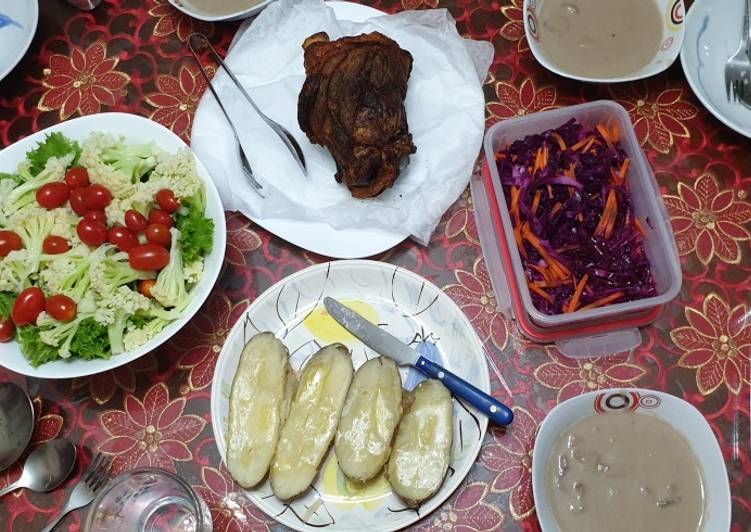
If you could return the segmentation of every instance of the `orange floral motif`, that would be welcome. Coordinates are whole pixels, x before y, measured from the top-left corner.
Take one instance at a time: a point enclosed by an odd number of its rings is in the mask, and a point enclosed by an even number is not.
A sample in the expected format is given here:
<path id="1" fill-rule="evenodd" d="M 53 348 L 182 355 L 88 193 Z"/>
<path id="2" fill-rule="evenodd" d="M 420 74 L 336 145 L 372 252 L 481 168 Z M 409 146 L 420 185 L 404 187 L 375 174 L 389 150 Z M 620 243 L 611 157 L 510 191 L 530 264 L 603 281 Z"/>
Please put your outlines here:
<path id="1" fill-rule="evenodd" d="M 537 89 L 531 79 L 527 78 L 521 84 L 519 89 L 509 83 L 501 81 L 496 82 L 495 89 L 498 102 L 491 102 L 486 105 L 491 122 L 523 115 L 557 107 L 556 103 L 556 89 L 550 85 Z"/>
<path id="2" fill-rule="evenodd" d="M 76 46 L 71 46 L 70 57 L 58 54 L 52 55 L 42 83 L 47 89 L 39 100 L 38 108 L 43 111 L 59 110 L 60 120 L 65 120 L 78 111 L 81 116 L 100 112 L 102 106 L 114 106 L 125 93 L 125 88 L 131 79 L 128 75 L 115 69 L 120 59 L 107 57 L 107 48 L 105 42 L 97 41 L 85 50 Z"/>
<path id="3" fill-rule="evenodd" d="M 148 11 L 149 15 L 158 19 L 154 28 L 153 33 L 155 37 L 165 37 L 175 33 L 181 42 L 185 42 L 190 35 L 194 32 L 198 32 L 203 33 L 209 36 L 213 35 L 213 25 L 192 18 L 173 7 L 167 0 L 154 0 L 155 6 Z"/>
<path id="4" fill-rule="evenodd" d="M 256 232 L 250 229 L 251 221 L 239 212 L 231 212 L 227 218 L 227 230 L 226 261 L 234 265 L 241 266 L 246 266 L 246 254 L 261 247 L 262 243 L 261 239 Z"/>
<path id="5" fill-rule="evenodd" d="M 461 195 L 459 199 L 453 208 L 456 209 L 446 223 L 444 232 L 447 238 L 455 238 L 461 235 L 474 244 L 479 245 L 479 237 L 474 212 L 474 208 L 471 195 L 468 188 Z"/>
<path id="6" fill-rule="evenodd" d="M 534 374 L 538 381 L 544 386 L 558 391 L 557 400 L 560 402 L 583 393 L 606 388 L 630 386 L 647 374 L 646 369 L 628 362 L 629 357 L 628 353 L 623 353 L 601 358 L 593 358 L 571 359 L 561 355 L 555 347 L 545 346 L 545 351 L 551 361 L 537 367 Z"/>
<path id="7" fill-rule="evenodd" d="M 616 100 L 628 111 L 638 139 L 643 144 L 647 143 L 656 150 L 662 153 L 668 153 L 673 145 L 676 137 L 689 138 L 689 132 L 684 122 L 697 116 L 697 108 L 692 104 L 682 100 L 683 89 L 666 89 L 655 95 L 650 93 L 648 86 L 644 81 L 625 84 L 611 84 L 611 92 Z"/>
<path id="8" fill-rule="evenodd" d="M 88 387 L 90 396 L 97 404 L 102 405 L 111 400 L 119 389 L 123 389 L 127 392 L 134 392 L 136 387 L 136 372 L 150 372 L 156 370 L 156 363 L 153 355 L 147 355 L 113 370 L 83 378 L 77 378 L 72 380 L 72 389 L 77 389 Z"/>
<path id="9" fill-rule="evenodd" d="M 124 401 L 124 410 L 109 410 L 101 413 L 101 423 L 109 438 L 98 447 L 100 451 L 113 456 L 113 473 L 117 473 L 137 467 L 146 466 L 160 467 L 175 472 L 174 461 L 191 461 L 193 456 L 187 445 L 199 435 L 206 424 L 205 420 L 195 415 L 183 415 L 187 399 L 181 398 L 170 400 L 168 389 L 165 384 L 159 383 L 149 389 L 142 400 L 131 394 L 127 394 Z"/>
<path id="10" fill-rule="evenodd" d="M 500 29 L 499 34 L 504 38 L 511 41 L 516 41 L 519 52 L 528 50 L 529 48 L 526 38 L 523 20 L 523 13 L 522 0 L 511 0 L 510 5 L 501 6 L 501 11 L 508 20 Z"/>
<path id="11" fill-rule="evenodd" d="M 704 395 L 708 395 L 716 390 L 724 383 L 728 390 L 737 396 L 745 384 L 749 384 L 749 361 L 751 357 L 751 331 L 749 309 L 742 304 L 732 308 L 715 293 L 711 293 L 704 299 L 701 311 L 691 307 L 686 307 L 685 313 L 689 326 L 680 327 L 672 331 L 670 335 L 674 343 L 685 352 L 677 363 L 682 367 L 696 369 L 696 381 L 699 391 Z"/>
<path id="12" fill-rule="evenodd" d="M 739 264 L 741 260 L 741 248 L 738 242 L 750 239 L 751 235 L 742 225 L 751 221 L 751 204 L 737 199 L 733 190 L 720 191 L 716 178 L 709 174 L 703 174 L 696 181 L 694 187 L 678 182 L 678 196 L 666 195 L 664 200 L 672 221 L 679 253 L 685 255 L 695 252 L 702 263 L 707 265 L 715 255 L 722 261 L 732 264 Z"/>
<path id="13" fill-rule="evenodd" d="M 481 256 L 474 264 L 472 272 L 457 269 L 454 273 L 458 283 L 444 287 L 445 293 L 455 301 L 469 318 L 480 336 L 481 340 L 485 342 L 490 339 L 499 350 L 503 350 L 507 343 L 508 335 L 506 322 L 499 311 L 489 275 L 484 260 Z"/>
<path id="14" fill-rule="evenodd" d="M 256 507 L 248 502 L 243 495 L 234 488 L 234 483 L 223 468 L 221 470 L 210 467 L 202 467 L 201 472 L 202 485 L 192 487 L 196 492 L 206 503 L 210 511 L 213 522 L 213 530 L 217 532 L 240 532 L 244 530 L 250 530 L 254 532 L 269 531 L 274 521 L 268 517 Z"/>
<path id="15" fill-rule="evenodd" d="M 207 86 L 204 79 L 196 67 L 183 64 L 180 68 L 177 76 L 161 75 L 157 76 L 156 83 L 159 92 L 148 94 L 145 98 L 146 102 L 156 108 L 151 114 L 150 118 L 168 127 L 176 134 L 187 139 L 190 135 L 192 117 Z M 215 71 L 213 67 L 207 67 L 207 71 L 210 77 L 213 77 Z"/>
<path id="16" fill-rule="evenodd" d="M 188 382 L 192 389 L 202 389 L 209 385 L 212 379 L 217 357 L 232 326 L 244 311 L 247 306 L 247 300 L 235 305 L 219 291 L 215 291 L 209 298 L 202 312 L 198 313 L 171 342 L 178 350 L 185 353 L 178 362 L 178 367 L 189 370 Z"/>
<path id="17" fill-rule="evenodd" d="M 534 417 L 525 409 L 513 406 L 514 422 L 507 431 L 503 432 L 499 430 L 492 431 L 494 442 L 483 449 L 480 460 L 495 476 L 491 484 L 491 490 L 498 492 L 511 492 L 509 499 L 509 510 L 515 520 L 521 520 L 530 516 L 534 510 L 534 503 L 532 491 L 531 475 L 534 440 L 537 432 L 538 424 Z"/>

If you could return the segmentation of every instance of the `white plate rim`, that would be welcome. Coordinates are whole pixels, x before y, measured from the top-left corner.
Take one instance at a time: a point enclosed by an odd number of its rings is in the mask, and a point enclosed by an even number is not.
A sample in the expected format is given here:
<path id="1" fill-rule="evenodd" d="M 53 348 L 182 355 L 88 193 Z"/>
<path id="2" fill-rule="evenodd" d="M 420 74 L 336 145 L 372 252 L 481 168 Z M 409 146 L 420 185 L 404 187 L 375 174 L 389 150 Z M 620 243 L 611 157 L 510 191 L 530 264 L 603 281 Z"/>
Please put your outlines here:
<path id="1" fill-rule="evenodd" d="M 252 302 L 237 320 L 227 335 L 217 359 L 211 386 L 210 408 L 212 432 L 222 463 L 226 466 L 226 451 L 223 444 L 224 440 L 220 426 L 221 412 L 218 411 L 218 397 L 221 388 L 219 380 L 224 373 L 228 358 L 227 352 L 231 343 L 230 339 L 242 328 L 245 318 L 255 307 L 263 304 L 263 300 L 272 297 L 277 290 L 304 277 L 329 268 L 348 268 L 371 267 L 387 270 L 391 273 L 398 272 L 412 281 L 432 286 L 443 301 L 474 340 L 474 349 L 468 348 L 466 352 L 476 352 L 481 359 L 480 367 L 482 374 L 477 377 L 483 383 L 477 387 L 490 394 L 490 377 L 484 347 L 470 321 L 454 300 L 429 280 L 409 270 L 393 264 L 364 259 L 352 259 L 354 260 L 333 261 L 313 265 L 292 274 L 278 281 L 268 288 Z M 479 414 L 480 434 L 473 459 L 469 460 L 463 470 L 457 472 L 450 478 L 457 478 L 457 483 L 453 490 L 440 497 L 434 496 L 422 505 L 420 515 L 415 515 L 410 512 L 410 518 L 394 526 L 367 528 L 362 532 L 392 532 L 400 530 L 425 518 L 456 492 L 476 462 L 483 445 L 488 425 L 488 418 Z M 263 507 L 255 506 L 260 510 L 280 524 L 301 532 L 317 530 L 311 526 L 307 527 L 278 521 L 276 516 L 267 513 Z M 239 485 L 238 490 L 245 492 Z M 250 497 L 245 495 L 250 502 Z"/>
<path id="2" fill-rule="evenodd" d="M 126 364 L 156 349 L 177 333 L 198 311 L 209 296 L 222 269 L 226 246 L 226 222 L 222 205 L 218 192 L 205 167 L 194 154 L 198 174 L 205 183 L 207 199 L 207 209 L 212 211 L 215 228 L 213 248 L 209 256 L 216 266 L 211 270 L 204 269 L 204 276 L 196 289 L 200 289 L 189 304 L 183 316 L 172 323 L 148 342 L 135 351 L 112 356 L 109 360 L 99 359 L 88 361 L 80 359 L 58 360 L 34 368 L 20 354 L 22 364 L 8 363 L 8 359 L 2 355 L 6 344 L 0 344 L 0 365 L 14 372 L 35 378 L 46 379 L 65 379 L 89 376 L 111 370 Z M 132 124 L 133 128 L 141 133 L 150 129 L 167 138 L 178 148 L 189 148 L 186 143 L 170 130 L 162 125 L 140 115 L 118 112 L 109 112 L 83 116 L 53 125 L 22 139 L 0 151 L 0 165 L 8 149 L 21 146 L 24 151 L 42 139 L 46 134 L 57 131 L 66 133 L 77 126 L 81 126 L 85 129 L 88 123 L 103 124 L 101 127 L 93 126 L 86 131 L 99 131 L 108 132 L 107 121 L 121 121 Z M 6 345 L 13 345 L 17 347 L 17 342 Z M 124 134 L 120 131 L 113 134 Z"/>
<path id="3" fill-rule="evenodd" d="M 692 404 L 681 398 L 666 392 L 651 389 L 626 387 L 596 390 L 570 398 L 555 406 L 545 417 L 538 429 L 535 439 L 533 452 L 535 456 L 532 466 L 532 486 L 534 502 L 542 532 L 561 532 L 552 513 L 548 508 L 544 485 L 545 470 L 547 465 L 547 456 L 542 456 L 538 444 L 541 439 L 546 443 L 552 444 L 558 435 L 551 426 L 557 421 L 556 414 L 563 410 L 576 409 L 577 413 L 573 415 L 577 420 L 592 415 L 592 399 L 600 395 L 607 395 L 617 393 L 625 395 L 635 393 L 641 396 L 653 396 L 658 398 L 658 405 L 662 402 L 671 403 L 676 407 L 693 415 L 699 422 L 691 427 L 697 429 L 711 439 L 709 456 L 697 454 L 697 459 L 703 471 L 707 471 L 708 465 L 717 466 L 713 472 L 723 475 L 723 493 L 710 493 L 708 498 L 707 514 L 715 507 L 711 502 L 718 497 L 722 499 L 716 506 L 726 506 L 728 511 L 724 515 L 726 526 L 723 530 L 730 530 L 732 508 L 731 495 L 726 466 L 719 444 L 710 426 L 702 413 Z M 686 431 L 676 423 L 660 417 L 688 439 Z M 703 529 L 709 531 L 706 524 Z"/>
<path id="4" fill-rule="evenodd" d="M 22 44 L 18 49 L 18 56 L 9 62 L 7 67 L 4 71 L 0 70 L 0 82 L 14 69 L 23 58 L 28 50 L 35 36 L 38 25 L 39 11 L 38 0 L 28 0 L 28 2 L 32 8 L 32 15 L 33 21 L 25 39 Z"/>
<path id="5" fill-rule="evenodd" d="M 736 132 L 748 138 L 751 138 L 751 128 L 746 128 L 733 120 L 720 111 L 709 98 L 699 83 L 696 72 L 690 70 L 686 56 L 694 52 L 688 51 L 689 45 L 688 41 L 684 40 L 680 55 L 680 59 L 683 71 L 687 81 L 693 93 L 706 109 L 719 121 Z M 688 12 L 686 16 L 685 25 L 685 33 L 689 34 L 689 28 L 692 28 L 695 23 L 694 19 L 699 16 L 697 7 L 714 0 L 695 0 Z"/>

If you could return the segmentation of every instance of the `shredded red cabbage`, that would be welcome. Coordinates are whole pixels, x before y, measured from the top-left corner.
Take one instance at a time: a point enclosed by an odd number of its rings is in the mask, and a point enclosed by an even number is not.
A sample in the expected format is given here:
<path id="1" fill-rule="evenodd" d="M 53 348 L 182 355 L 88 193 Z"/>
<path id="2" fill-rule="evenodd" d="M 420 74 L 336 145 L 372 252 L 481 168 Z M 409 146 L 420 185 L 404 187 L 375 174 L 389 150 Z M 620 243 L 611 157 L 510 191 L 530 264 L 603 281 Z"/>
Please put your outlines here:
<path id="1" fill-rule="evenodd" d="M 497 165 L 534 305 L 541 312 L 552 315 L 655 296 L 656 290 L 643 243 L 643 228 L 632 212 L 630 195 L 625 180 L 629 162 L 617 139 L 619 133 L 602 126 L 590 130 L 572 118 L 560 127 L 516 141 L 497 155 Z"/>

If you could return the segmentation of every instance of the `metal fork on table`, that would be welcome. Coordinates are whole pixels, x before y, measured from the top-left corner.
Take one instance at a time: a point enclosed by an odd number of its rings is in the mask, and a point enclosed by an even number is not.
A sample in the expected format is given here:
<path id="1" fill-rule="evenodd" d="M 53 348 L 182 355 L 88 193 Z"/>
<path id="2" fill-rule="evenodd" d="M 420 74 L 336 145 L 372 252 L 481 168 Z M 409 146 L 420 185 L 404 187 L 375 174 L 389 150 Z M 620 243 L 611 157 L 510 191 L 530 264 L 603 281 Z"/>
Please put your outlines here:
<path id="1" fill-rule="evenodd" d="M 100 453 L 98 453 L 94 458 L 82 479 L 74 488 L 61 512 L 58 515 L 42 532 L 51 532 L 63 517 L 72 511 L 83 507 L 91 503 L 94 499 L 97 493 L 108 479 L 112 461 L 112 459 Z"/>
<path id="2" fill-rule="evenodd" d="M 749 58 L 749 20 L 751 8 L 751 0 L 745 0 L 745 6 L 743 24 L 743 29 L 740 42 L 738 47 L 734 54 L 727 61 L 725 67 L 725 75 L 726 93 L 728 101 L 733 102 L 746 102 L 751 103 L 751 61 Z"/>
<path id="3" fill-rule="evenodd" d="M 238 131 L 212 84 L 211 80 L 202 63 L 197 48 L 199 46 L 208 50 L 214 59 L 224 70 L 249 104 L 263 121 L 274 131 L 290 152 L 305 176 L 306 168 L 304 155 L 300 146 L 292 134 L 285 127 L 268 117 L 257 105 L 232 70 L 230 70 L 216 50 L 211 44 L 206 36 L 200 33 L 192 33 L 188 39 L 188 47 L 194 58 L 209 89 L 212 93 L 231 128 L 238 146 L 243 169 L 250 182 L 262 198 L 264 196 L 259 192 L 262 187 L 255 177 L 246 154 L 240 144 Z"/>

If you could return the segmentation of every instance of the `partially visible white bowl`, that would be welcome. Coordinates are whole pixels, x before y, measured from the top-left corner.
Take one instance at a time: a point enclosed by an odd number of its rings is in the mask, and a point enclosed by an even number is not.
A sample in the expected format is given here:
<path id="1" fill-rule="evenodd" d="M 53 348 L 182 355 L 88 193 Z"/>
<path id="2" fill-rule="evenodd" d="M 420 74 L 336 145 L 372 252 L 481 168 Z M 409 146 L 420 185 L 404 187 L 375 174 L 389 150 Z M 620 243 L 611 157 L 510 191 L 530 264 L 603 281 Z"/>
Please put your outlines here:
<path id="1" fill-rule="evenodd" d="M 546 417 L 540 427 L 534 446 L 534 458 L 532 468 L 532 478 L 534 501 L 541 527 L 544 532 L 560 532 L 547 499 L 545 487 L 546 467 L 556 440 L 561 433 L 581 419 L 597 414 L 607 415 L 607 411 L 620 410 L 626 408 L 648 415 L 653 415 L 668 423 L 686 438 L 701 465 L 707 498 L 705 521 L 702 531 L 710 532 L 729 531 L 731 523 L 731 498 L 728 477 L 724 460 L 718 443 L 709 425 L 701 413 L 688 402 L 667 393 L 648 389 L 627 388 L 596 391 L 572 398 L 556 406 Z"/>
<path id="2" fill-rule="evenodd" d="M 615 77 L 597 78 L 580 76 L 563 70 L 550 61 L 547 55 L 540 45 L 539 36 L 542 29 L 538 23 L 538 14 L 544 4 L 545 0 L 524 0 L 523 9 L 524 28 L 527 40 L 533 55 L 540 64 L 549 70 L 561 76 L 585 82 L 600 83 L 613 83 L 631 81 L 653 76 L 665 70 L 675 61 L 679 54 L 682 46 L 684 35 L 684 26 L 683 22 L 685 14 L 684 0 L 656 0 L 662 14 L 663 30 L 660 49 L 652 61 L 638 72 L 622 77 Z"/>
<path id="3" fill-rule="evenodd" d="M 0 81 L 4 78 L 24 56 L 30 45 L 36 32 L 39 13 L 38 0 L 0 0 Z"/>
<path id="4" fill-rule="evenodd" d="M 196 157 L 198 175 L 204 180 L 207 200 L 206 215 L 216 222 L 212 252 L 204 259 L 204 276 L 194 289 L 194 296 L 181 318 L 173 322 L 159 334 L 135 351 L 114 355 L 108 360 L 101 359 L 89 360 L 78 359 L 58 360 L 33 368 L 23 355 L 17 342 L 0 343 L 0 365 L 14 372 L 37 378 L 56 379 L 73 378 L 96 374 L 116 368 L 134 360 L 153 350 L 177 333 L 198 310 L 209 296 L 221 269 L 225 255 L 226 237 L 226 228 L 223 205 L 209 173 Z M 93 132 L 104 132 L 125 137 L 127 141 L 134 143 L 155 142 L 157 146 L 171 153 L 188 146 L 182 140 L 164 126 L 140 116 L 123 113 L 101 113 L 66 121 L 34 134 L 0 151 L 0 172 L 14 172 L 19 162 L 25 159 L 26 152 L 30 150 L 49 133 L 57 131 L 81 142 Z"/>
<path id="5" fill-rule="evenodd" d="M 274 0 L 260 0 L 258 4 L 252 6 L 238 11 L 234 13 L 222 15 L 209 15 L 196 10 L 190 6 L 189 0 L 187 4 L 182 0 L 168 0 L 174 7 L 191 17 L 202 21 L 213 22 L 238 20 L 250 17 L 261 11 Z M 221 0 L 214 0 L 220 3 Z"/>

